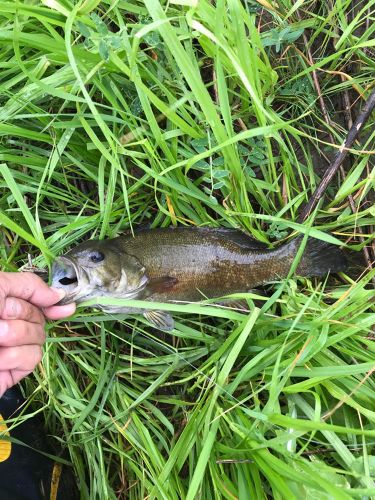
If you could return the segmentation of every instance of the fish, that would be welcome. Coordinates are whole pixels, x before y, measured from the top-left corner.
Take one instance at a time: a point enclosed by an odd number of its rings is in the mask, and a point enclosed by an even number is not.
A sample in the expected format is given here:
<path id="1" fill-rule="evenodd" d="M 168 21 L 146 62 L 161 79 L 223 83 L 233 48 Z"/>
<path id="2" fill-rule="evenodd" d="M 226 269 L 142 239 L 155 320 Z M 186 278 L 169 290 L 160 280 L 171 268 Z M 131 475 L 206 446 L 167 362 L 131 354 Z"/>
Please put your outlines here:
<path id="1" fill-rule="evenodd" d="M 303 238 L 299 236 L 274 249 L 268 249 L 267 245 L 254 239 L 240 230 L 227 228 L 181 227 L 142 229 L 133 234 L 125 234 L 112 239 L 85 241 L 53 261 L 51 276 L 51 286 L 65 290 L 66 294 L 59 304 L 78 303 L 103 297 L 144 300 L 154 302 L 197 302 L 208 298 L 213 299 L 236 293 L 248 292 L 258 286 L 287 277 Z M 345 254 L 339 247 L 314 238 L 308 238 L 301 258 L 296 269 L 296 275 L 304 277 L 321 276 L 346 270 L 347 263 Z M 103 311 L 110 313 L 142 314 L 154 327 L 170 332 L 174 327 L 174 320 L 168 311 L 130 308 L 125 305 L 98 305 Z"/>

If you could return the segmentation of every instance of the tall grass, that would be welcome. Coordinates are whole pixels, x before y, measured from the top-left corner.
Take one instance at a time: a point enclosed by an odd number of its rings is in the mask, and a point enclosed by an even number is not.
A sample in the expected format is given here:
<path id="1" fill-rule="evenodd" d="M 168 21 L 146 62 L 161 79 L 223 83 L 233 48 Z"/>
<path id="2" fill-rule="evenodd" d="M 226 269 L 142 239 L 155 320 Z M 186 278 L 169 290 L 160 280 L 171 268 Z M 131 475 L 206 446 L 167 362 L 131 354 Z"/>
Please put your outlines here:
<path id="1" fill-rule="evenodd" d="M 348 132 L 342 96 L 350 97 L 352 117 L 357 114 L 374 82 L 374 2 L 298 2 L 177 0 L 161 3 L 157 0 L 99 1 L 44 0 L 24 2 L 0 1 L 0 162 L 1 269 L 17 271 L 32 253 L 36 266 L 50 265 L 53 258 L 84 239 L 112 237 L 137 226 L 200 225 L 238 227 L 273 246 L 295 231 L 346 244 L 360 260 L 362 245 L 370 245 L 373 234 L 373 120 L 369 122 L 345 167 L 346 175 L 328 188 L 324 201 L 304 224 L 297 223 L 298 213 L 309 198 L 328 162 Z M 359 272 L 325 280 L 289 279 L 272 284 L 259 296 L 249 293 L 250 314 L 198 304 L 175 306 L 176 329 L 169 335 L 153 330 L 142 318 L 106 315 L 81 307 L 69 322 L 49 323 L 44 359 L 35 374 L 23 383 L 30 403 L 21 419 L 42 411 L 48 434 L 68 452 L 83 498 L 247 499 L 252 498 L 369 498 L 375 494 L 374 365 L 372 272 L 363 265 Z M 331 121 L 325 122 L 313 78 L 315 71 Z M 353 195 L 357 209 L 353 214 L 346 197 Z M 329 131 L 335 139 L 334 145 L 326 138 Z M 361 227 L 364 243 L 356 238 Z"/>

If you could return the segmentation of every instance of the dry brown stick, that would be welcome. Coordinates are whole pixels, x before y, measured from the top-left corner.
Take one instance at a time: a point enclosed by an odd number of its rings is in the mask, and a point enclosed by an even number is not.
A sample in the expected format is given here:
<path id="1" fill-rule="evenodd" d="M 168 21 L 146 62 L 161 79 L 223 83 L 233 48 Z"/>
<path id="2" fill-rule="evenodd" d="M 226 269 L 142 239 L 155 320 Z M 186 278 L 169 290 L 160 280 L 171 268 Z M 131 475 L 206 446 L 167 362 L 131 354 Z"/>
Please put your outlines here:
<path id="1" fill-rule="evenodd" d="M 344 114 L 348 130 L 353 126 L 353 122 L 351 112 L 351 104 L 349 94 L 347 89 L 343 89 L 343 94 Z M 364 245 L 362 250 L 367 266 L 370 271 L 373 267 L 374 259 L 371 255 L 370 250 Z M 356 210 L 355 202 L 353 196 L 349 193 L 348 198 L 350 208 L 354 214 Z M 364 235 L 361 227 L 357 226 L 358 238 L 362 244 L 365 240 Z M 345 172 L 343 167 L 341 164 L 340 169 L 341 174 L 345 177 Z M 341 77 L 341 81 L 343 82 L 346 80 L 342 74 Z M 372 281 L 375 283 L 375 276 Z M 371 232 L 371 225 L 370 230 Z"/>
<path id="2" fill-rule="evenodd" d="M 312 73 L 315 88 L 316 88 L 321 109 L 325 121 L 328 125 L 332 124 L 330 118 L 326 108 L 324 100 L 322 96 L 320 85 L 316 70 L 313 70 Z M 349 97 L 347 91 L 344 90 L 344 99 L 345 103 L 344 107 L 347 124 L 347 128 L 351 129 L 353 125 L 351 116 L 350 111 L 350 102 Z M 303 33 L 303 37 L 305 46 L 307 50 L 307 59 L 313 67 L 314 61 L 308 43 L 308 41 L 305 33 Z M 354 213 L 356 208 L 353 197 L 349 194 L 348 199 L 351 209 Z M 345 179 L 345 172 L 341 163 L 339 166 L 341 173 Z M 307 216 L 303 217 L 304 212 L 307 210 L 308 206 L 306 206 L 300 217 L 303 221 Z M 331 133 L 329 132 L 329 137 L 332 144 L 334 143 L 334 139 Z M 371 269 L 371 260 L 367 252 L 367 255 L 368 259 L 366 259 L 367 263 L 370 264 Z M 300 22 L 301 16 L 297 10 L 297 16 Z M 361 228 L 358 228 L 358 232 L 363 235 Z M 311 208 L 309 212 L 310 214 L 312 209 Z M 363 251 L 368 251 L 366 249 Z M 343 75 L 341 78 L 343 79 Z"/>
<path id="3" fill-rule="evenodd" d="M 344 114 L 348 130 L 352 127 L 353 123 L 351 111 L 351 104 L 348 91 L 346 87 L 345 89 L 344 87 L 343 92 L 344 113 Z M 346 80 L 346 78 L 341 73 L 340 78 L 343 84 L 345 84 Z"/>
<path id="4" fill-rule="evenodd" d="M 369 97 L 363 109 L 350 129 L 344 142 L 340 148 L 334 159 L 329 166 L 323 176 L 318 186 L 300 215 L 298 220 L 303 221 L 310 215 L 312 211 L 323 196 L 329 184 L 346 157 L 349 149 L 350 149 L 367 120 L 371 114 L 375 106 L 375 87 Z"/>
<path id="5" fill-rule="evenodd" d="M 345 178 L 345 171 L 342 165 L 348 151 L 343 150 L 341 149 L 336 156 L 335 159 L 328 168 L 321 181 L 321 182 L 300 216 L 300 219 L 304 220 L 311 212 L 323 195 L 330 181 L 331 181 L 337 170 L 339 167 L 341 175 Z M 348 135 L 343 147 L 350 148 L 363 125 L 370 115 L 375 104 L 375 89 L 374 89 L 362 112 L 357 119 L 354 125 L 351 125 Z M 374 262 L 367 247 L 364 245 L 362 250 L 367 267 L 371 270 L 373 267 Z M 350 193 L 348 196 L 348 200 L 352 213 L 356 213 L 356 205 L 353 197 Z M 361 227 L 357 227 L 358 238 L 362 244 L 366 241 Z M 351 132 L 353 132 L 352 141 L 350 144 L 349 141 Z M 329 132 L 329 136 L 332 143 L 334 142 L 332 135 Z M 325 112 L 322 107 L 322 112 L 325 118 Z M 371 107 L 371 96 L 373 102 Z M 375 283 L 375 276 L 372 281 Z M 325 121 L 329 124 L 329 119 Z M 348 120 L 348 124 L 350 127 L 350 121 Z M 370 100 L 370 106 L 367 106 L 369 102 Z"/>
<path id="6" fill-rule="evenodd" d="M 319 81 L 316 70 L 312 70 L 312 74 L 314 83 L 317 93 L 321 109 L 324 119 L 328 126 L 332 124 L 322 95 Z M 345 89 L 343 95 L 345 116 L 348 129 L 352 129 L 353 125 L 350 109 L 350 101 L 348 93 Z M 364 258 L 369 269 L 372 269 L 373 265 L 373 260 L 370 255 L 370 252 L 365 245 L 363 249 Z M 308 60 L 313 67 L 314 62 L 305 33 L 303 35 L 304 42 L 307 50 Z M 352 195 L 348 194 L 348 201 L 351 209 L 354 215 L 356 210 L 356 206 Z M 303 221 L 311 212 L 313 207 L 311 206 L 309 210 L 309 203 L 305 208 L 300 217 Z M 357 230 L 359 234 L 358 236 L 361 243 L 365 243 L 365 237 L 364 239 L 362 228 L 358 226 Z M 341 163 L 339 165 L 340 173 L 345 180 L 345 171 Z M 334 143 L 333 135 L 329 131 L 329 138 L 332 144 Z M 318 203 L 319 199 L 317 199 L 315 205 Z M 297 13 L 298 18 L 300 19 L 299 13 Z M 343 81 L 343 76 L 340 77 Z M 332 176 L 329 180 L 333 177 L 334 173 Z M 324 180 L 324 175 L 322 180 Z M 375 277 L 373 281 L 375 282 Z"/>
<path id="7" fill-rule="evenodd" d="M 333 448 L 326 448 L 328 449 L 323 449 L 307 450 L 303 452 L 302 453 L 303 456 L 310 456 L 319 454 L 330 453 L 337 453 L 337 449 Z M 362 447 L 355 447 L 349 449 L 354 452 L 357 451 L 361 451 L 362 449 Z"/>

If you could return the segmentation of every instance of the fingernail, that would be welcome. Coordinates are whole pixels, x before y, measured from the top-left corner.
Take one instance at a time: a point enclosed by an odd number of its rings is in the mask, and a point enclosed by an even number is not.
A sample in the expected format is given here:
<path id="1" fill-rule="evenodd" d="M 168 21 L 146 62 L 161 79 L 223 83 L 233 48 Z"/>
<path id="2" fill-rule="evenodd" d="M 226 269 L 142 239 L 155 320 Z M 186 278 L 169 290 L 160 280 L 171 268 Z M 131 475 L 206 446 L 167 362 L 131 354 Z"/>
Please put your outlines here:
<path id="1" fill-rule="evenodd" d="M 59 300 L 63 299 L 66 295 L 66 291 L 64 289 L 60 288 L 51 287 L 50 289 L 59 295 Z"/>
<path id="2" fill-rule="evenodd" d="M 52 306 L 43 310 L 47 318 L 54 320 L 58 320 L 61 319 L 66 318 L 74 314 L 76 307 L 75 303 L 70 303 L 70 304 L 59 306 Z"/>
<path id="3" fill-rule="evenodd" d="M 7 319 L 17 319 L 21 313 L 22 309 L 22 307 L 18 299 L 17 299 L 13 297 L 7 297 L 6 302 Z"/>
<path id="4" fill-rule="evenodd" d="M 68 316 L 73 315 L 76 309 L 76 305 L 75 303 L 71 303 L 63 306 L 60 306 L 60 312 L 58 313 Z"/>

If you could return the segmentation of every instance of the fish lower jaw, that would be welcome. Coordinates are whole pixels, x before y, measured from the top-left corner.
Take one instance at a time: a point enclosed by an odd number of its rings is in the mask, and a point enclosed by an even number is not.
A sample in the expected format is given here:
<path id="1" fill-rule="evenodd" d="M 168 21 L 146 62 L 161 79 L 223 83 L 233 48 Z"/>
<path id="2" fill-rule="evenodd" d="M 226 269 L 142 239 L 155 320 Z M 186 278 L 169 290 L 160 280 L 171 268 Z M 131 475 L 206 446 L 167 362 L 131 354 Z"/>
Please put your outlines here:
<path id="1" fill-rule="evenodd" d="M 75 301 L 78 294 L 82 290 L 86 283 L 83 282 L 82 276 L 74 262 L 64 257 L 58 257 L 53 264 L 51 282 L 52 287 L 64 290 L 66 295 L 59 303 L 59 305 L 67 304 Z"/>
<path id="2" fill-rule="evenodd" d="M 61 306 L 69 304 L 75 302 L 74 298 L 72 296 L 68 295 L 67 295 L 64 297 L 55 305 L 60 306 Z"/>
<path id="3" fill-rule="evenodd" d="M 79 304 L 85 301 L 91 301 L 98 300 L 98 303 L 90 305 L 90 307 L 95 307 L 103 311 L 103 312 L 115 314 L 115 313 L 138 314 L 142 314 L 142 309 L 129 307 L 126 305 L 126 301 L 134 299 L 137 300 L 142 300 L 141 292 L 143 291 L 143 288 L 138 288 L 134 290 L 126 292 L 108 292 L 101 290 L 94 290 L 84 296 L 79 296 L 72 300 Z M 103 298 L 112 299 L 122 299 L 125 303 L 119 305 L 101 304 L 99 300 Z"/>
<path id="4" fill-rule="evenodd" d="M 90 299 L 90 297 L 86 296 L 80 296 L 79 294 L 75 293 L 67 293 L 66 296 L 61 299 L 56 305 L 61 306 L 61 305 L 65 305 L 73 303 L 77 303 L 78 304 L 85 301 Z"/>

